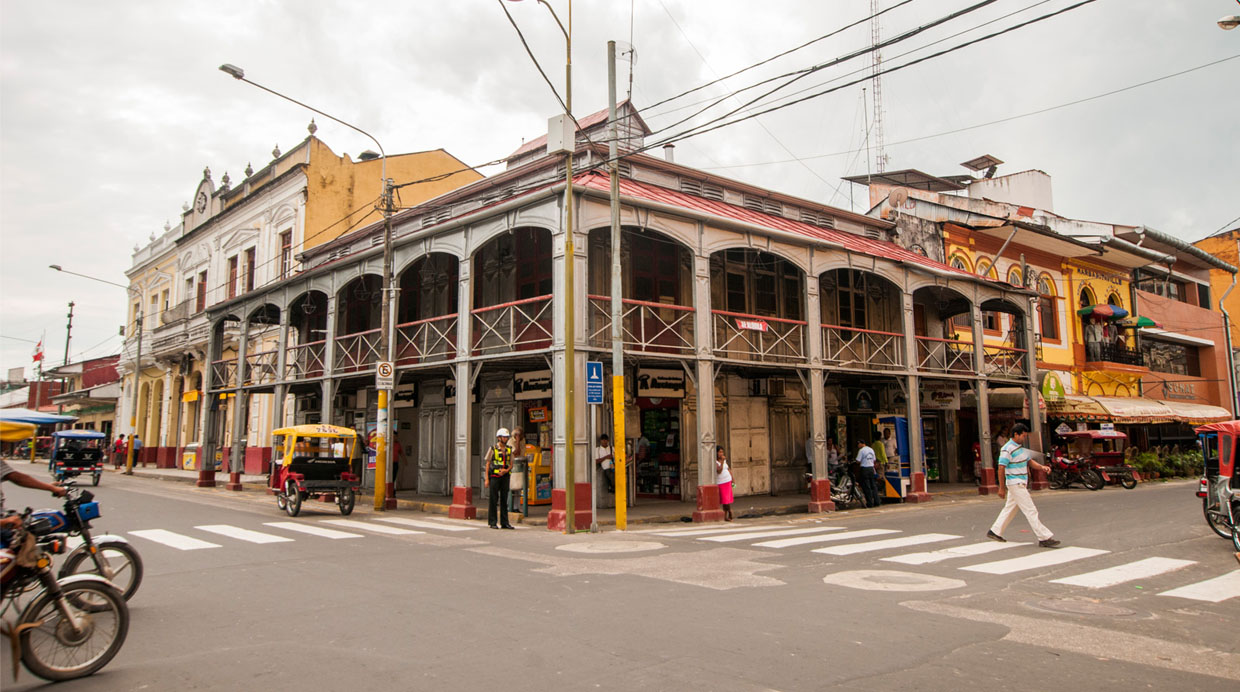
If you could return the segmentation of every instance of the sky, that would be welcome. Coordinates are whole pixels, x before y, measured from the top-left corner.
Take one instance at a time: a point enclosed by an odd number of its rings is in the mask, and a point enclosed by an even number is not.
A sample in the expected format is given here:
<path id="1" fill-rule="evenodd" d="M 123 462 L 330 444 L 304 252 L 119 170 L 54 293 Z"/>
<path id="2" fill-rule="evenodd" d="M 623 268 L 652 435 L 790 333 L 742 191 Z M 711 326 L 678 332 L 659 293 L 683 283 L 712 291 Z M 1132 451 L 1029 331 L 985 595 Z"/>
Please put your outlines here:
<path id="1" fill-rule="evenodd" d="M 311 113 L 217 71 L 222 62 L 239 65 L 251 79 L 370 131 L 390 154 L 443 148 L 471 166 L 503 158 L 526 140 L 546 133 L 546 118 L 563 110 L 503 12 L 507 7 L 556 90 L 563 96 L 565 42 L 550 13 L 536 3 L 493 0 L 256 0 L 179 3 L 155 0 L 62 0 L 52 3 L 0 2 L 0 373 L 30 364 L 34 342 L 44 337 L 48 365 L 63 362 L 67 303 L 75 302 L 70 361 L 119 353 L 125 289 L 55 272 L 50 264 L 124 285 L 134 249 L 175 221 L 208 165 L 216 179 L 266 165 L 276 144 L 286 151 L 304 138 Z M 1191 241 L 1240 222 L 1240 30 L 1222 31 L 1215 20 L 1240 11 L 1236 0 L 1098 0 L 1044 21 L 882 76 L 882 130 L 887 170 L 915 168 L 939 175 L 967 173 L 959 163 L 987 153 L 1004 161 L 998 174 L 1038 168 L 1053 176 L 1054 212 L 1073 218 L 1152 227 Z M 615 39 L 632 59 L 619 64 L 621 99 L 630 95 L 659 140 L 736 108 L 778 83 L 728 96 L 765 79 L 818 65 L 871 45 L 868 21 L 687 96 L 682 93 L 867 18 L 869 0 L 578 0 L 572 8 L 573 113 L 580 117 L 607 106 L 606 41 Z M 866 81 L 676 143 L 676 162 L 815 201 L 865 212 L 865 190 L 840 180 L 875 169 L 873 87 Z M 887 69 L 1074 4 L 1076 0 L 999 0 L 882 50 Z M 891 38 L 974 4 L 979 0 L 881 0 L 881 37 Z M 784 94 L 808 96 L 867 75 L 871 56 L 864 55 L 806 76 L 761 103 L 779 105 Z M 369 139 L 319 117 L 317 135 L 338 153 L 372 149 Z M 665 129 L 719 98 L 722 105 L 682 125 Z M 549 0 L 559 17 L 569 24 L 569 0 Z M 1187 70 L 1184 74 L 1136 88 L 1125 88 Z M 1012 119 L 1086 98 L 1083 103 Z"/>

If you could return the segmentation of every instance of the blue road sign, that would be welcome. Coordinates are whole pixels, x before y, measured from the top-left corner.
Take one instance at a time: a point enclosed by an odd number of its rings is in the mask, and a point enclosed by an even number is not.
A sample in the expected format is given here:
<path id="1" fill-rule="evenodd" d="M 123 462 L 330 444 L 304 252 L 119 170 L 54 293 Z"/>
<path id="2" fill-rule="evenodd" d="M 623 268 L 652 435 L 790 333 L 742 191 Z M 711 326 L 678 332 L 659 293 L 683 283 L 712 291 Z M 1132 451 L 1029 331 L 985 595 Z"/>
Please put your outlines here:
<path id="1" fill-rule="evenodd" d="M 586 361 L 586 387 L 587 403 L 592 405 L 603 404 L 603 362 Z"/>

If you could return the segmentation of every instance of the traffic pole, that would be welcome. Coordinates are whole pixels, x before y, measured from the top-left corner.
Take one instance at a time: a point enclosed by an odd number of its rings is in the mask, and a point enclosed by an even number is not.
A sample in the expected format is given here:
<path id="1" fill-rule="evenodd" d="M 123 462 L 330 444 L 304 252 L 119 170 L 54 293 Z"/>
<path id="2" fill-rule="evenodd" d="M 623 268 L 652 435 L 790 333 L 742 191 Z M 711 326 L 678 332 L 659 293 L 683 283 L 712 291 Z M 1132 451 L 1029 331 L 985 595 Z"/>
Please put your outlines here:
<path id="1" fill-rule="evenodd" d="M 617 127 L 615 41 L 608 41 L 609 110 L 610 127 L 609 144 L 611 239 L 611 316 L 614 434 L 612 443 L 615 479 L 615 513 L 617 530 L 625 530 L 627 523 L 627 489 L 625 419 L 625 391 L 623 369 L 623 355 L 621 251 L 621 230 L 620 226 Z"/>

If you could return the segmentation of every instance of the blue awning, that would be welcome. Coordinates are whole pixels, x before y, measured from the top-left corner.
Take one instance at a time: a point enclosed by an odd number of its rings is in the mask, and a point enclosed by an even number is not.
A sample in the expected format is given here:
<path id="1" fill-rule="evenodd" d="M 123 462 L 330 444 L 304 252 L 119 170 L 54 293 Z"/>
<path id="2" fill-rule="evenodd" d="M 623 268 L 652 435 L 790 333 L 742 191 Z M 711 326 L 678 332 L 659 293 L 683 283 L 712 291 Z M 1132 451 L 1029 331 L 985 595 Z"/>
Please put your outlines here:
<path id="1" fill-rule="evenodd" d="M 11 408 L 9 409 L 0 409 L 0 420 L 12 422 L 16 422 L 39 425 L 46 425 L 60 423 L 67 423 L 76 421 L 78 417 L 43 413 L 25 408 Z"/>

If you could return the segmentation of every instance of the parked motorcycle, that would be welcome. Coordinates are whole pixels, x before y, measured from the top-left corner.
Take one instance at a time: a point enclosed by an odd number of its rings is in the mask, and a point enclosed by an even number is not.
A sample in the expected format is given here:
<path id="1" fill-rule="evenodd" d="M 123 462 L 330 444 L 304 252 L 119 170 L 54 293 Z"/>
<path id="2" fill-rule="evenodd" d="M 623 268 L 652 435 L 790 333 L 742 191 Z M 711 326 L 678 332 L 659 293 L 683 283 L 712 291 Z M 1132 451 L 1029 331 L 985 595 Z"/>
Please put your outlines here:
<path id="1" fill-rule="evenodd" d="M 136 549 L 124 537 L 107 534 L 95 536 L 91 533 L 91 521 L 101 516 L 99 504 L 90 491 L 76 489 L 74 480 L 66 480 L 63 484 L 70 491 L 65 495 L 63 510 L 45 509 L 33 512 L 32 517 L 46 522 L 48 528 L 44 533 L 60 533 L 81 537 L 82 543 L 68 554 L 57 576 L 62 578 L 81 573 L 94 573 L 111 582 L 128 601 L 137 590 L 142 580 L 144 572 L 142 560 Z"/>
<path id="2" fill-rule="evenodd" d="M 831 500 L 839 507 L 845 507 L 854 503 L 864 505 L 861 489 L 854 476 L 850 471 L 850 466 L 856 465 L 856 462 L 840 464 L 828 474 L 831 481 Z"/>
<path id="3" fill-rule="evenodd" d="M 4 633 L 12 642 L 14 667 L 19 659 L 33 674 L 51 681 L 63 681 L 91 675 L 106 665 L 122 647 L 128 632 L 129 612 L 123 596 L 110 582 L 95 574 L 77 574 L 58 579 L 51 573 L 52 556 L 65 550 L 65 534 L 51 532 L 51 523 L 44 517 L 35 518 L 28 509 L 19 530 L 15 530 L 10 549 L 5 549 L 0 559 L 0 617 L 6 616 L 10 608 L 21 611 L 13 622 L 4 620 Z M 18 603 L 22 595 L 41 586 L 42 590 L 27 601 L 24 607 Z"/>
<path id="4" fill-rule="evenodd" d="M 1098 490 L 1105 486 L 1105 481 L 1100 473 L 1088 463 L 1056 457 L 1050 460 L 1051 470 L 1048 477 L 1049 484 L 1052 489 L 1063 489 L 1068 488 L 1076 482 L 1091 490 Z"/>

